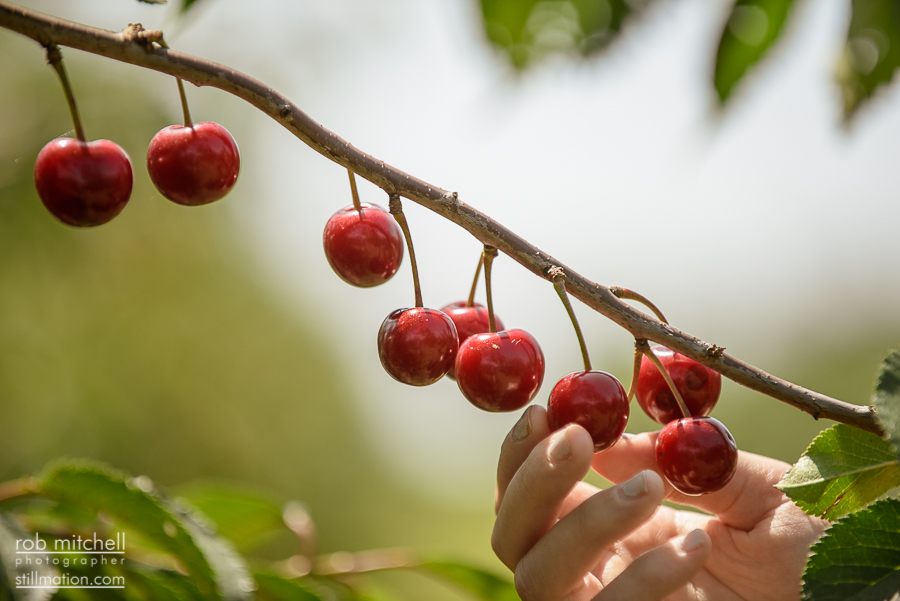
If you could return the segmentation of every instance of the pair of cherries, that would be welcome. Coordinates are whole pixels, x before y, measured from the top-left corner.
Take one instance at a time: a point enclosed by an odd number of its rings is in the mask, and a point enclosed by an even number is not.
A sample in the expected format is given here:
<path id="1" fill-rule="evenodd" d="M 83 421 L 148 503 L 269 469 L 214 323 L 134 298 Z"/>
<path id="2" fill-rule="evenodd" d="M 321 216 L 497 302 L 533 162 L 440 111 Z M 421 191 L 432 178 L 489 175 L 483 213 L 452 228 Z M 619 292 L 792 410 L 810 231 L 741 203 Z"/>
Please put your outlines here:
<path id="1" fill-rule="evenodd" d="M 430 385 L 446 375 L 455 380 L 464 396 L 475 406 L 487 411 L 498 412 L 514 411 L 524 406 L 534 398 L 543 380 L 545 358 L 535 338 L 521 329 L 504 330 L 499 318 L 494 322 L 497 330 L 491 333 L 487 309 L 476 303 L 454 302 L 438 310 L 422 307 L 399 309 L 389 314 L 380 327 L 377 339 L 380 360 L 387 373 L 400 382 L 416 386 Z M 327 222 L 323 236 L 323 245 L 329 264 L 342 279 L 355 286 L 368 287 L 383 283 L 395 274 L 403 257 L 403 235 L 395 219 L 383 208 L 370 203 L 361 203 L 360 208 L 349 206 L 337 212 Z"/>
<path id="2" fill-rule="evenodd" d="M 35 162 L 34 177 L 39 197 L 47 209 L 63 223 L 80 227 L 97 226 L 108 222 L 122 211 L 130 198 L 133 184 L 133 171 L 129 157 L 120 146 L 108 140 L 85 141 L 69 138 L 57 138 L 43 147 Z M 210 203 L 225 196 L 236 182 L 240 166 L 240 157 L 236 141 L 225 128 L 215 123 L 205 122 L 189 126 L 175 125 L 164 128 L 155 135 L 148 148 L 147 159 L 148 172 L 156 188 L 167 198 L 179 204 L 193 206 Z"/>

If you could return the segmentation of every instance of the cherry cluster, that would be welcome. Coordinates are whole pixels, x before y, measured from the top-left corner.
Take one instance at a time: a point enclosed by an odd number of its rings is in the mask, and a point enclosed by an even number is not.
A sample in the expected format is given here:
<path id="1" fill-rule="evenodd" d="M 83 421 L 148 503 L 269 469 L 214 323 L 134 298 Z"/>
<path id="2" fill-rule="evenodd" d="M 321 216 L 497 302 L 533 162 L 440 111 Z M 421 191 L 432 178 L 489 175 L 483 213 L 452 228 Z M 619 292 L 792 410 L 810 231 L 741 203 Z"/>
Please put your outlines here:
<path id="1" fill-rule="evenodd" d="M 415 307 L 394 310 L 385 319 L 377 334 L 378 355 L 386 372 L 401 383 L 417 386 L 431 385 L 446 375 L 456 381 L 463 396 L 479 409 L 492 412 L 508 412 L 524 408 L 536 395 L 544 378 L 544 356 L 536 338 L 521 329 L 506 329 L 493 311 L 490 278 L 492 260 L 498 251 L 486 245 L 467 301 L 452 302 L 439 310 L 423 307 L 412 241 L 398 195 L 391 195 L 389 209 L 359 200 L 353 171 L 349 172 L 354 204 L 337 211 L 326 224 L 323 236 L 324 253 L 333 270 L 345 281 L 355 286 L 368 287 L 384 283 L 396 273 L 404 255 L 404 238 L 409 249 L 416 299 Z M 611 448 L 624 433 L 633 395 L 647 415 L 664 426 L 657 439 L 656 451 L 658 466 L 671 485 L 684 494 L 697 495 L 718 490 L 729 482 L 736 468 L 737 448 L 733 438 L 722 423 L 708 415 L 718 400 L 721 388 L 721 374 L 663 346 L 649 347 L 646 341 L 637 340 L 635 370 L 629 394 L 611 373 L 592 369 L 582 334 L 566 293 L 562 272 L 549 274 L 572 320 L 581 346 L 586 369 L 568 374 L 553 387 L 548 400 L 548 423 L 555 430 L 576 422 L 592 435 L 595 453 Z M 472 301 L 483 265 L 488 307 Z M 656 309 L 640 295 L 630 296 Z"/>
<path id="2" fill-rule="evenodd" d="M 69 225 L 80 227 L 97 226 L 108 222 L 119 214 L 130 199 L 133 183 L 133 172 L 130 158 L 120 146 L 108 140 L 87 141 L 84 133 L 58 48 L 49 46 L 47 59 L 59 74 L 73 118 L 76 139 L 61 137 L 50 142 L 39 151 L 34 170 L 35 185 L 42 203 L 57 219 Z M 185 119 L 185 125 L 173 125 L 160 130 L 150 142 L 147 154 L 147 167 L 151 180 L 162 195 L 178 204 L 192 206 L 202 205 L 221 199 L 231 190 L 237 179 L 240 167 L 240 154 L 235 140 L 223 126 L 212 122 L 192 123 L 181 80 L 177 80 Z"/>

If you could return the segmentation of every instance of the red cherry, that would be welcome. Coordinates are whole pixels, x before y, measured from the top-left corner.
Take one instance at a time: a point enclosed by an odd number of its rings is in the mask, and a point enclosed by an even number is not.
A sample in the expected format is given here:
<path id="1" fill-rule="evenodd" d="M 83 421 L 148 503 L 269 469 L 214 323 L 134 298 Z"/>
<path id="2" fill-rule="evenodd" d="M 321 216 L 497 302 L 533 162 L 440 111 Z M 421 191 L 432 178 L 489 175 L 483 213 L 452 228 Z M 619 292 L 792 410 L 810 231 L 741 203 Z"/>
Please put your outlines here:
<path id="1" fill-rule="evenodd" d="M 476 334 L 465 340 L 460 347 L 455 366 L 458 386 L 465 397 L 475 406 L 486 411 L 505 412 L 517 410 L 524 406 L 534 398 L 540 388 L 544 374 L 544 356 L 535 338 L 523 330 L 514 329 L 490 333 Z"/>
<path id="2" fill-rule="evenodd" d="M 624 432 L 629 414 L 629 404 L 625 390 L 617 378 L 609 373 L 597 370 L 570 373 L 561 379 L 551 391 L 548 403 L 548 420 L 550 428 L 555 431 L 570 423 L 577 423 L 586 429 L 591 435 L 594 442 L 594 452 L 600 452 L 613 446 Z"/>
<path id="3" fill-rule="evenodd" d="M 403 383 L 416 386 L 422 386 L 432 384 L 444 376 L 453 364 L 458 350 L 457 333 L 452 321 L 446 314 L 434 309 L 417 307 L 406 309 L 398 309 L 389 314 L 380 327 L 377 339 L 379 355 L 384 369 L 395 379 Z"/>
<path id="4" fill-rule="evenodd" d="M 701 417 L 709 414 L 718 400 L 721 389 L 721 374 L 687 357 L 662 346 L 656 345 L 651 349 L 669 373 L 693 417 Z M 636 392 L 637 400 L 649 417 L 662 424 L 684 417 L 673 394 L 662 375 L 652 362 L 644 355 L 641 363 Z"/>
<path id="5" fill-rule="evenodd" d="M 171 125 L 159 131 L 150 142 L 147 154 L 147 166 L 150 177 L 159 192 L 168 199 L 181 205 L 196 206 L 213 202 L 225 196 L 235 184 L 240 168 L 240 154 L 235 140 L 225 128 L 216 123 L 204 122 L 188 127 L 181 125 Z"/>
<path id="6" fill-rule="evenodd" d="M 57 138 L 43 147 L 36 160 L 34 171 L 35 186 L 42 203 L 59 220 L 70 225 L 84 227 L 100 225 L 109 221 L 121 212 L 129 200 L 133 183 L 133 172 L 129 157 L 121 147 L 109 140 L 98 140 L 87 142 L 69 138 Z"/>
<path id="7" fill-rule="evenodd" d="M 731 480 L 736 469 L 738 451 L 733 437 L 726 427 L 713 417 L 680 418 L 668 423 L 659 434 L 656 444 L 657 463 L 663 474 L 674 488 L 686 495 L 700 495 L 721 489 Z"/>
<path id="8" fill-rule="evenodd" d="M 489 321 L 487 309 L 478 303 L 474 303 L 471 307 L 467 306 L 467 301 L 457 301 L 444 306 L 441 310 L 452 319 L 457 330 L 460 344 L 473 335 L 480 333 L 485 333 L 489 331 Z M 495 315 L 495 327 L 501 331 L 504 327 L 499 317 Z M 455 381 L 455 364 L 446 375 Z"/>
<path id="9" fill-rule="evenodd" d="M 360 287 L 370 287 L 384 283 L 397 272 L 403 257 L 403 234 L 394 217 L 382 207 L 369 203 L 362 203 L 359 212 L 352 206 L 345 207 L 331 216 L 326 225 L 323 236 L 323 244 L 327 260 L 335 273 L 348 283 Z"/>

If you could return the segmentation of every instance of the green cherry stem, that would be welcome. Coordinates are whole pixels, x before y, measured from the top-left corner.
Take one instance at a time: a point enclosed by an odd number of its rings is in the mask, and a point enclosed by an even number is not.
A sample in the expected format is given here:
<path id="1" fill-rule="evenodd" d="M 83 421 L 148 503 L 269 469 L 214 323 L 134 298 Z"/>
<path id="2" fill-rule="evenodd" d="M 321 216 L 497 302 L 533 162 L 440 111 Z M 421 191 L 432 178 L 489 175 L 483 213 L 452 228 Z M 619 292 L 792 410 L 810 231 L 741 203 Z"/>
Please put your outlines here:
<path id="1" fill-rule="evenodd" d="M 358 191 L 354 172 L 348 168 L 348 172 L 350 183 L 354 208 L 358 211 L 358 212 L 362 210 L 361 204 Z"/>
<path id="2" fill-rule="evenodd" d="M 79 141 L 86 143 L 87 141 L 82 125 L 73 93 L 62 59 L 61 51 L 56 44 L 47 44 L 46 49 L 48 63 L 54 68 L 61 82 L 74 126 L 76 137 Z"/>
<path id="3" fill-rule="evenodd" d="M 635 350 L 633 364 L 633 370 L 631 382 L 627 395 L 627 399 L 630 403 L 635 396 L 642 361 L 643 353 L 636 348 Z"/>
<path id="4" fill-rule="evenodd" d="M 190 113 L 183 82 L 180 78 L 176 78 L 178 88 L 183 112 L 184 124 L 185 128 L 192 128 L 193 124 Z"/>
<path id="5" fill-rule="evenodd" d="M 483 252 L 479 257 L 479 261 L 476 270 L 475 276 L 471 287 L 469 296 L 467 300 L 466 307 L 472 307 L 474 304 L 474 298 L 482 267 L 484 261 L 484 257 Z"/>
<path id="6" fill-rule="evenodd" d="M 493 307 L 491 276 L 491 270 L 493 259 L 498 255 L 498 250 L 494 247 L 485 244 L 482 256 L 483 260 L 486 291 L 486 298 L 489 322 L 489 333 L 496 333 L 496 322 Z"/>
<path id="7" fill-rule="evenodd" d="M 662 323 L 668 324 L 668 322 L 660 310 L 648 299 L 642 295 L 632 290 L 616 286 L 611 286 L 610 290 L 617 298 L 636 301 L 644 305 L 650 309 Z"/>
<path id="8" fill-rule="evenodd" d="M 413 278 L 415 298 L 415 306 L 420 308 L 424 306 L 422 298 L 416 259 L 411 236 L 407 221 L 402 209 L 400 196 L 396 194 L 389 194 L 389 211 L 398 223 L 404 235 L 409 252 L 411 267 Z"/>
<path id="9" fill-rule="evenodd" d="M 683 398 L 677 388 L 669 373 L 662 364 L 658 357 L 652 352 L 646 339 L 636 339 L 635 343 L 635 347 L 655 365 L 667 383 L 677 402 L 684 418 L 691 417 L 691 414 Z"/>
<path id="10" fill-rule="evenodd" d="M 553 282 L 554 287 L 564 305 L 572 323 L 579 342 L 584 363 L 585 371 L 591 371 L 592 368 L 585 340 L 581 329 L 566 291 L 564 271 L 558 267 L 554 267 L 549 270 L 549 274 Z"/>
<path id="11" fill-rule="evenodd" d="M 191 117 L 182 79 L 175 77 L 178 88 L 183 112 L 184 126 L 187 128 L 193 128 L 193 122 Z M 160 35 L 159 39 L 155 41 L 163 48 L 167 50 L 170 48 L 161 35 Z"/>

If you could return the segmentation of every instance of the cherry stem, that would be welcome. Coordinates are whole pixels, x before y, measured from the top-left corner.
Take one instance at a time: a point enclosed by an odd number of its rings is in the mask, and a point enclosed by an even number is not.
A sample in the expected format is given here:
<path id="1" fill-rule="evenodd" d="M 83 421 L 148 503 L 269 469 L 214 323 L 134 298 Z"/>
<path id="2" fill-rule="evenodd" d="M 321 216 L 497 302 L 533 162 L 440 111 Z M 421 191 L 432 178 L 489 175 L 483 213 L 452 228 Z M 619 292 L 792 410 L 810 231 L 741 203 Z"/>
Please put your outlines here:
<path id="1" fill-rule="evenodd" d="M 422 296 L 416 259 L 411 236 L 407 221 L 402 209 L 400 196 L 396 194 L 390 194 L 389 207 L 390 212 L 398 223 L 404 235 L 409 252 L 414 285 L 415 299 L 415 306 L 420 308 L 424 306 Z"/>
<path id="2" fill-rule="evenodd" d="M 178 87 L 183 111 L 184 125 L 187 128 L 192 128 L 193 124 L 190 113 L 183 82 L 180 78 L 176 78 L 177 85 Z"/>
<path id="3" fill-rule="evenodd" d="M 476 270 L 475 276 L 471 287 L 469 296 L 467 300 L 466 307 L 472 307 L 474 304 L 474 298 L 476 291 L 479 278 L 484 261 L 484 257 L 483 252 L 479 257 L 479 261 Z"/>
<path id="4" fill-rule="evenodd" d="M 183 112 L 184 126 L 187 128 L 193 128 L 193 123 L 190 113 L 185 91 L 182 80 L 181 78 L 175 77 L 178 88 Z M 162 48 L 168 50 L 169 48 L 163 37 L 161 32 L 159 32 L 159 38 L 155 40 Z"/>
<path id="5" fill-rule="evenodd" d="M 498 255 L 498 250 L 494 247 L 485 244 L 482 256 L 482 261 L 484 268 L 484 272 L 486 291 L 486 298 L 489 322 L 489 333 L 496 333 L 496 322 L 493 307 L 491 276 L 491 270 L 493 259 Z"/>
<path id="6" fill-rule="evenodd" d="M 53 67 L 60 79 L 71 115 L 74 127 L 76 138 L 80 141 L 86 143 L 87 141 L 82 125 L 73 93 L 63 62 L 61 52 L 59 48 L 56 44 L 47 44 L 46 49 L 48 63 Z"/>
<path id="7" fill-rule="evenodd" d="M 617 298 L 636 301 L 642 303 L 651 310 L 662 323 L 668 324 L 667 320 L 660 310 L 648 299 L 642 295 L 632 290 L 616 286 L 611 286 L 610 290 Z"/>
<path id="8" fill-rule="evenodd" d="M 662 364 L 658 357 L 652 352 L 646 339 L 636 339 L 635 344 L 636 349 L 646 356 L 657 368 L 667 383 L 677 402 L 684 418 L 691 417 L 691 414 L 683 398 L 677 388 L 669 373 Z"/>
<path id="9" fill-rule="evenodd" d="M 353 204 L 354 207 L 358 212 L 362 210 L 361 204 L 358 192 L 357 185 L 354 172 L 348 168 L 348 172 L 352 194 Z"/>
<path id="10" fill-rule="evenodd" d="M 636 392 L 637 384 L 639 379 L 640 369 L 642 361 L 643 353 L 636 348 L 634 353 L 633 368 L 631 383 L 627 395 L 627 399 L 630 403 Z"/>
<path id="11" fill-rule="evenodd" d="M 575 330 L 580 346 L 586 372 L 592 370 L 590 359 L 583 334 L 566 291 L 564 271 L 558 267 L 554 267 L 549 270 L 548 274 L 552 280 L 556 291 L 564 305 Z"/>

